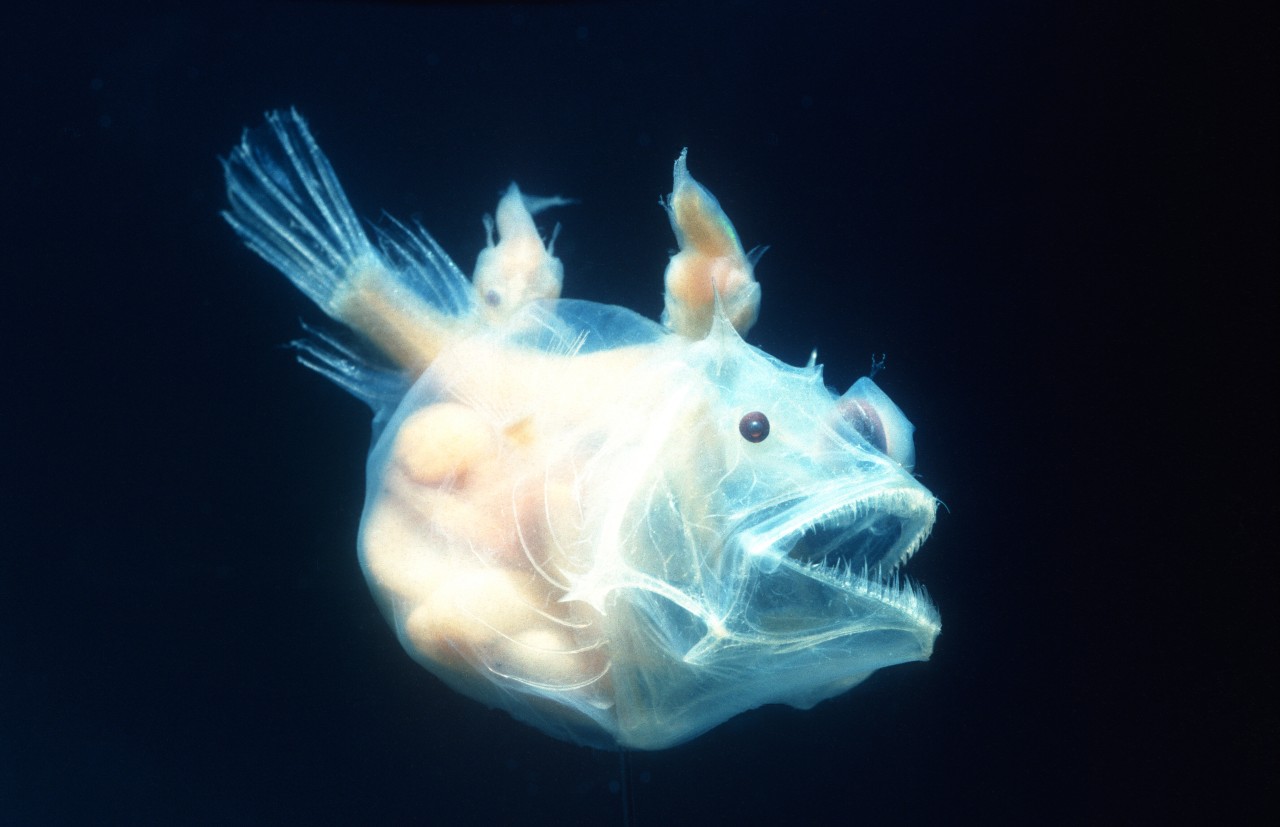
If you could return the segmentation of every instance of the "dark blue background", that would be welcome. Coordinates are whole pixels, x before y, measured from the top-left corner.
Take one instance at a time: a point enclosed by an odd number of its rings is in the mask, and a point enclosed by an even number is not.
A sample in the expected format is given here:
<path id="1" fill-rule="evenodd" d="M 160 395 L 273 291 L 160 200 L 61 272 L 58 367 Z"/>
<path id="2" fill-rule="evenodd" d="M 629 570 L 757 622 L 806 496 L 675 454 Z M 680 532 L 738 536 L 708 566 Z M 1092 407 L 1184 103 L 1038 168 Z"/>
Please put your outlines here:
<path id="1" fill-rule="evenodd" d="M 894 668 L 808 713 L 772 707 L 739 717 L 689 745 L 632 757 L 636 823 L 1106 822 L 1169 817 L 1259 818 L 1275 804 L 1276 757 L 1274 572 L 1277 212 L 1275 27 L 1260 14 L 1221 6 L 983 3 L 236 4 L 63 5 L 13 12 L 3 31 L 4 149 L 4 550 L 0 555 L 0 823 L 620 823 L 617 756 L 558 743 L 446 690 L 402 653 L 367 595 L 354 555 L 368 427 L 365 409 L 295 363 L 283 344 L 319 313 L 241 246 L 216 215 L 224 200 L 218 159 L 267 108 L 299 106 L 364 216 L 419 217 L 468 271 L 483 240 L 480 218 L 513 177 L 528 191 L 582 199 L 559 214 L 567 294 L 657 314 L 670 230 L 657 204 L 681 146 L 749 245 L 772 245 L 758 269 L 765 305 L 751 341 L 793 363 L 817 346 L 830 382 L 844 387 L 887 351 L 881 384 L 917 424 L 918 473 L 947 505 L 932 539 L 909 568 L 939 603 L 945 625 L 932 662 Z"/>

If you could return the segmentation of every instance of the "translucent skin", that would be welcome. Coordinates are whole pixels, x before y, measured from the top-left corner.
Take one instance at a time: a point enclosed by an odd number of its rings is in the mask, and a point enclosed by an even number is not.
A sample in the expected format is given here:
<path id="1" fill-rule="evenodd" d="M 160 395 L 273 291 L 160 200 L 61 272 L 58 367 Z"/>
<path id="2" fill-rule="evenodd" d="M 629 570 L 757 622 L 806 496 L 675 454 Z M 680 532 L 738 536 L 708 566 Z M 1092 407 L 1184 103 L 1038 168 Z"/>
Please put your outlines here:
<path id="1" fill-rule="evenodd" d="M 358 553 L 372 592 L 408 653 L 451 686 L 558 737 L 584 744 L 656 749 L 680 743 L 746 709 L 773 701 L 806 707 L 849 688 L 881 666 L 927 658 L 940 627 L 935 609 L 895 571 L 921 544 L 933 524 L 935 500 L 909 473 L 913 455 L 910 422 L 867 377 L 838 398 L 822 384 L 820 368 L 785 366 L 741 340 L 758 315 L 760 289 L 730 221 L 678 157 L 667 209 L 681 249 L 667 266 L 663 326 L 618 307 L 558 299 L 564 268 L 535 228 L 533 215 L 566 200 L 525 196 L 513 183 L 502 198 L 470 282 L 425 232 L 394 226 L 373 246 L 355 219 L 332 170 L 297 113 L 276 113 L 263 130 L 247 135 L 226 163 L 231 222 L 247 243 L 395 367 L 375 366 L 362 351 L 325 336 L 299 345 L 303 361 L 372 405 L 375 427 Z"/>

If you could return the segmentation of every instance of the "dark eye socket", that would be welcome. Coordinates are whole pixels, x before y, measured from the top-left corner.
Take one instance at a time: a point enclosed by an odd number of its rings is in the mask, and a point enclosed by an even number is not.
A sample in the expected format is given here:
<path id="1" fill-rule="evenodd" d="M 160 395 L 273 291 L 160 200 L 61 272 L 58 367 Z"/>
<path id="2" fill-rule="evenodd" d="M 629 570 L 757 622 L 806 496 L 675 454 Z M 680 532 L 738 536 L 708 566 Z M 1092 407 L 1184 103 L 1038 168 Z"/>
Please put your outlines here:
<path id="1" fill-rule="evenodd" d="M 739 431 L 743 438 L 752 443 L 760 443 L 768 436 L 770 429 L 769 421 L 765 414 L 759 411 L 753 411 L 744 415 L 739 422 Z"/>

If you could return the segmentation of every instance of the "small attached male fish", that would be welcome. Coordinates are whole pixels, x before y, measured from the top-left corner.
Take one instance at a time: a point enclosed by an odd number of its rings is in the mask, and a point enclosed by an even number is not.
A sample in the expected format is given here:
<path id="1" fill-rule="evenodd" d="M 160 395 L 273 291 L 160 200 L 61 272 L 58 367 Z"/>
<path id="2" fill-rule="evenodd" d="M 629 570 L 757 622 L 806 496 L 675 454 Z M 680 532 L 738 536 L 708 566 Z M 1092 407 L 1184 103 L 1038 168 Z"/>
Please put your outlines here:
<path id="1" fill-rule="evenodd" d="M 248 246 L 286 275 L 328 315 L 356 334 L 356 342 L 323 334 L 298 344 L 300 360 L 372 406 L 375 423 L 358 554 L 370 588 L 407 652 L 451 687 L 562 739 L 595 747 L 661 749 L 689 740 L 741 712 L 771 702 L 806 708 L 851 688 L 881 667 L 928 658 L 941 625 L 935 608 L 897 571 L 927 537 L 935 518 L 936 499 L 910 474 L 914 457 L 911 423 L 868 377 L 838 397 L 824 386 L 819 366 L 789 367 L 741 339 L 756 319 L 761 295 L 753 264 L 715 198 L 689 175 L 685 152 L 675 162 L 673 191 L 664 203 L 680 247 L 667 267 L 662 325 L 616 306 L 560 299 L 563 266 L 535 227 L 533 216 L 566 200 L 526 196 L 513 183 L 500 200 L 470 282 L 426 231 L 392 222 L 371 243 L 303 119 L 294 111 L 269 114 L 266 126 L 246 134 L 224 163 L 230 207 L 225 216 Z"/>

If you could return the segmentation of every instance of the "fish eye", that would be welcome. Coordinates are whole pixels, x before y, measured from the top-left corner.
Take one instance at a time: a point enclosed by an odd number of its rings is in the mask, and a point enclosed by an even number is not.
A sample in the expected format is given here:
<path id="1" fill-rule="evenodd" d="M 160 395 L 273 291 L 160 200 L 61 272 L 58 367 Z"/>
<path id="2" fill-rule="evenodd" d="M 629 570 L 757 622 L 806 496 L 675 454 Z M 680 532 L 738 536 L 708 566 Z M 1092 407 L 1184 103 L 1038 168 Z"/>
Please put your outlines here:
<path id="1" fill-rule="evenodd" d="M 760 443 L 768 436 L 770 429 L 769 421 L 765 414 L 759 411 L 753 411 L 743 415 L 739 423 L 739 431 L 743 438 L 752 443 Z"/>

